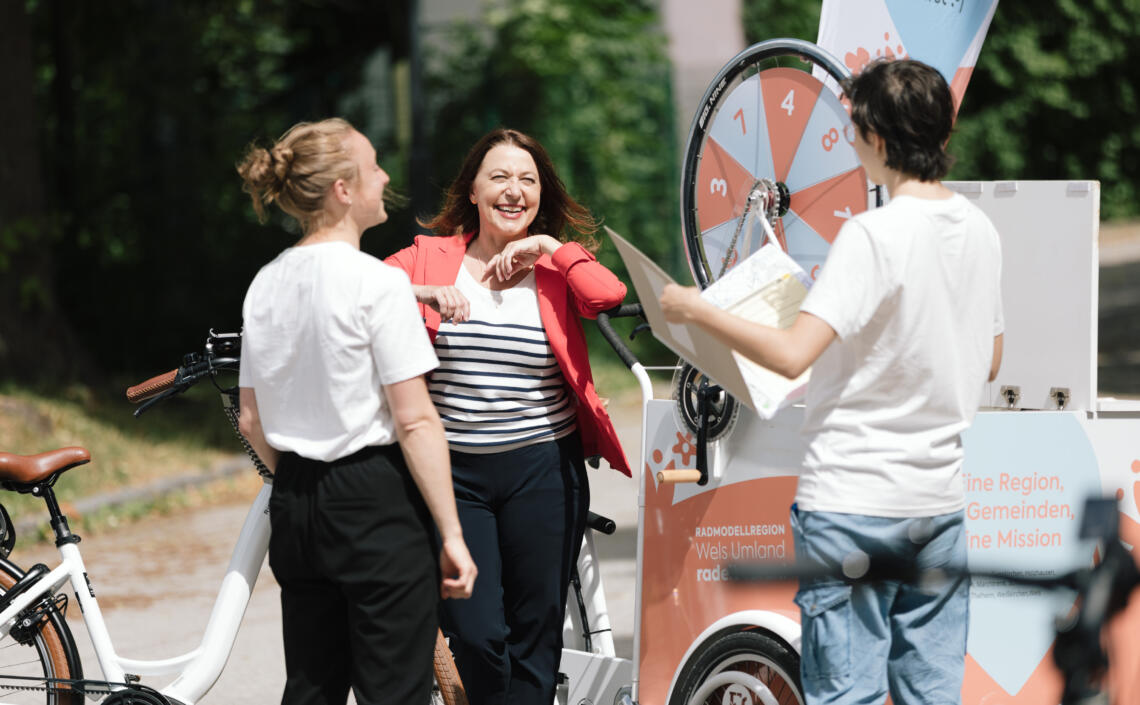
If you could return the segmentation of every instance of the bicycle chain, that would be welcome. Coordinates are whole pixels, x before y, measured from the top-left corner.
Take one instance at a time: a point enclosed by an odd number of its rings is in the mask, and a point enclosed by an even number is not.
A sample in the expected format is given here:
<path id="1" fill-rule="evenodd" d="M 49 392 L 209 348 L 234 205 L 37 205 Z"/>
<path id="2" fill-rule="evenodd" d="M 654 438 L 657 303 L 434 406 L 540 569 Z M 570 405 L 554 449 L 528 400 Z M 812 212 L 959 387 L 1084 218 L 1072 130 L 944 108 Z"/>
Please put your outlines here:
<path id="1" fill-rule="evenodd" d="M 253 462 L 260 476 L 267 479 L 271 479 L 273 474 L 257 454 L 240 430 L 238 421 L 239 411 L 238 395 L 236 390 L 224 390 L 222 394 L 223 409 L 226 417 L 236 434 L 241 445 Z"/>
<path id="2" fill-rule="evenodd" d="M 730 262 L 730 256 L 734 250 L 745 223 L 749 215 L 759 199 L 760 191 L 755 186 L 746 201 L 745 207 L 743 212 L 738 220 L 734 233 L 727 247 L 720 271 L 717 276 L 717 280 L 723 277 L 726 271 L 735 262 Z M 758 187 L 760 182 L 756 182 Z"/>
<path id="3" fill-rule="evenodd" d="M 101 681 L 65 679 L 55 679 L 6 675 L 0 675 L 0 691 L 42 692 L 60 694 L 68 694 L 77 693 L 83 696 L 111 696 L 104 704 L 134 705 L 137 700 L 137 705 L 174 705 L 167 698 L 151 688 L 137 684 L 115 683 Z M 12 680 L 40 682 L 44 685 L 22 685 L 11 683 Z"/>
<path id="4" fill-rule="evenodd" d="M 790 200 L 787 188 L 782 182 L 776 182 L 766 178 L 761 178 L 756 181 L 746 200 L 745 208 L 739 218 L 733 235 L 730 241 L 717 279 L 722 278 L 730 265 L 730 256 L 736 246 L 746 221 L 754 209 L 761 212 L 761 216 L 770 222 L 776 218 L 781 217 L 786 214 Z"/>

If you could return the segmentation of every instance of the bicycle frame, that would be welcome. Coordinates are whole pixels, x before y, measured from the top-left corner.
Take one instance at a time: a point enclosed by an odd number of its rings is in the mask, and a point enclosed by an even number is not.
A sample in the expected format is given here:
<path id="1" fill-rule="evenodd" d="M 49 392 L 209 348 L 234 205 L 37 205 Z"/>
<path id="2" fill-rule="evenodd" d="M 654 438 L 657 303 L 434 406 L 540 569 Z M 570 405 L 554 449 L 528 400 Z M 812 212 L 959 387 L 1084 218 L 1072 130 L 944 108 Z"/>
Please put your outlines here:
<path id="1" fill-rule="evenodd" d="M 568 691 L 564 699 L 557 702 L 634 703 L 637 698 L 637 669 L 640 647 L 641 591 L 635 591 L 633 661 L 616 656 L 600 569 L 591 532 L 587 531 L 584 537 L 578 567 L 586 610 L 593 632 L 593 647 L 591 652 L 568 647 L 563 649 L 559 668 L 568 678 Z M 644 428 L 646 402 L 653 398 L 652 382 L 642 363 L 634 361 L 629 368 L 638 382 L 642 398 L 642 424 Z M 634 478 L 638 483 L 638 537 L 642 535 L 644 519 L 644 489 L 643 466 L 638 466 L 634 471 Z M 576 606 L 568 604 L 564 633 L 568 638 L 581 633 Z M 638 539 L 635 584 L 641 584 L 642 546 Z"/>
<path id="2" fill-rule="evenodd" d="M 16 598 L 0 615 L 0 632 L 6 633 L 22 611 L 45 596 L 61 589 L 69 581 L 80 605 L 89 636 L 105 680 L 113 684 L 127 683 L 127 675 L 150 676 L 177 673 L 179 677 L 160 691 L 165 697 L 184 705 L 193 705 L 210 690 L 221 674 L 227 661 L 268 548 L 270 529 L 268 504 L 273 483 L 267 479 L 252 503 L 238 538 L 199 646 L 182 655 L 156 660 L 138 660 L 117 655 L 76 542 L 59 545 L 62 562 Z"/>

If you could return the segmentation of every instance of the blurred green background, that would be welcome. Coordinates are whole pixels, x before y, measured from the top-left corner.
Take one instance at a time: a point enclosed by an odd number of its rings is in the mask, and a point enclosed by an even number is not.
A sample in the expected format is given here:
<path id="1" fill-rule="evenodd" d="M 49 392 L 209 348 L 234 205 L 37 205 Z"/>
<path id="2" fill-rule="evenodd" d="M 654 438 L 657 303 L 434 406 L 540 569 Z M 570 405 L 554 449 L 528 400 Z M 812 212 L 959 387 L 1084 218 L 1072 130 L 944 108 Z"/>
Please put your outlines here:
<path id="1" fill-rule="evenodd" d="M 342 114 L 373 140 L 395 188 L 411 197 L 411 205 L 365 237 L 364 248 L 380 257 L 408 243 L 416 232 L 415 217 L 432 214 L 470 144 L 492 126 L 507 125 L 531 133 L 546 145 L 572 195 L 680 277 L 689 279 L 680 242 L 678 194 L 681 142 L 692 116 L 678 107 L 680 87 L 700 92 L 719 67 L 681 69 L 671 49 L 670 0 L 392 0 L 243 0 L 71 2 L 67 0 L 0 0 L 0 70 L 6 128 L 0 132 L 0 385 L 63 388 L 77 384 L 102 395 L 178 364 L 181 354 L 200 347 L 209 328 L 238 330 L 242 297 L 255 271 L 297 236 L 283 217 L 258 226 L 233 166 L 251 140 L 275 138 L 294 122 Z M 962 107 L 952 150 L 957 157 L 953 179 L 1100 179 L 1104 218 L 1129 221 L 1140 216 L 1140 122 L 1136 121 L 1140 66 L 1140 0 L 1034 2 L 1001 0 Z M 705 4 L 708 13 L 735 13 L 725 25 L 724 46 L 783 36 L 816 39 L 819 1 L 743 0 Z M 1112 331 L 1123 350 L 1139 349 L 1136 316 L 1130 313 Z M 1140 393 L 1140 383 L 1125 364 L 1120 392 Z M 643 341 L 641 351 L 650 358 L 668 358 L 664 350 Z M 621 268 L 608 243 L 602 260 Z"/>

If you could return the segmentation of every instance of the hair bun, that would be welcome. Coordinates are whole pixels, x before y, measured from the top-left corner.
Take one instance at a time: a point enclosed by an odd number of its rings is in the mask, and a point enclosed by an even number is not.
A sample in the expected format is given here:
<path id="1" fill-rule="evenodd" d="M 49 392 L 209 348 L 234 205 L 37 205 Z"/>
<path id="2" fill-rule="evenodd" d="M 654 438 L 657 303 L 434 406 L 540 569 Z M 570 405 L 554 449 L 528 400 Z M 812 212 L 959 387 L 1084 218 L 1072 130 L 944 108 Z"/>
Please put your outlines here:
<path id="1" fill-rule="evenodd" d="M 297 219 L 305 232 L 322 215 L 328 190 L 337 179 L 353 180 L 356 176 L 357 167 L 343 144 L 354 129 L 349 123 L 339 118 L 331 118 L 315 123 L 297 123 L 269 147 L 252 143 L 236 167 L 243 180 L 243 190 L 251 196 L 252 205 L 260 221 L 266 221 L 266 205 L 275 204 L 285 213 Z"/>
<path id="2" fill-rule="evenodd" d="M 259 147 L 251 147 L 242 161 L 238 166 L 238 170 L 244 181 L 252 188 L 262 189 L 266 187 L 268 182 L 273 176 L 271 165 L 272 157 L 267 149 Z"/>
<path id="3" fill-rule="evenodd" d="M 283 184 L 282 174 L 287 173 L 287 170 L 278 170 L 279 161 L 270 150 L 259 146 L 251 146 L 243 159 L 237 166 L 237 170 L 243 181 L 243 190 L 252 196 L 255 211 L 261 221 L 265 218 L 264 204 L 273 202 L 279 194 Z"/>
<path id="4" fill-rule="evenodd" d="M 294 151 L 290 146 L 275 145 L 269 153 L 271 167 L 279 182 L 284 182 L 286 179 L 294 159 Z"/>

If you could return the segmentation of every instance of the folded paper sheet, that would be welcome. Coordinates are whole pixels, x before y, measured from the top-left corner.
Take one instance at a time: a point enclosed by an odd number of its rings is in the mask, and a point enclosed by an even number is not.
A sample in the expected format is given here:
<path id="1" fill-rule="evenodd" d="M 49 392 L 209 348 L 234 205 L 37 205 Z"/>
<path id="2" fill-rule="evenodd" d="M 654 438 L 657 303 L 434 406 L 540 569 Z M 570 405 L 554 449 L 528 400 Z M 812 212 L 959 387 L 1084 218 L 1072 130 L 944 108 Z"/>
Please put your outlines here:
<path id="1" fill-rule="evenodd" d="M 770 418 L 781 408 L 802 398 L 809 372 L 792 381 L 758 365 L 693 325 L 668 323 L 665 319 L 658 302 L 665 285 L 673 282 L 672 278 L 642 252 L 610 229 L 606 228 L 626 266 L 655 337 L 763 418 Z M 709 302 L 753 322 L 784 329 L 793 324 L 811 281 L 798 264 L 776 245 L 768 244 L 735 266 L 700 294 Z"/>

